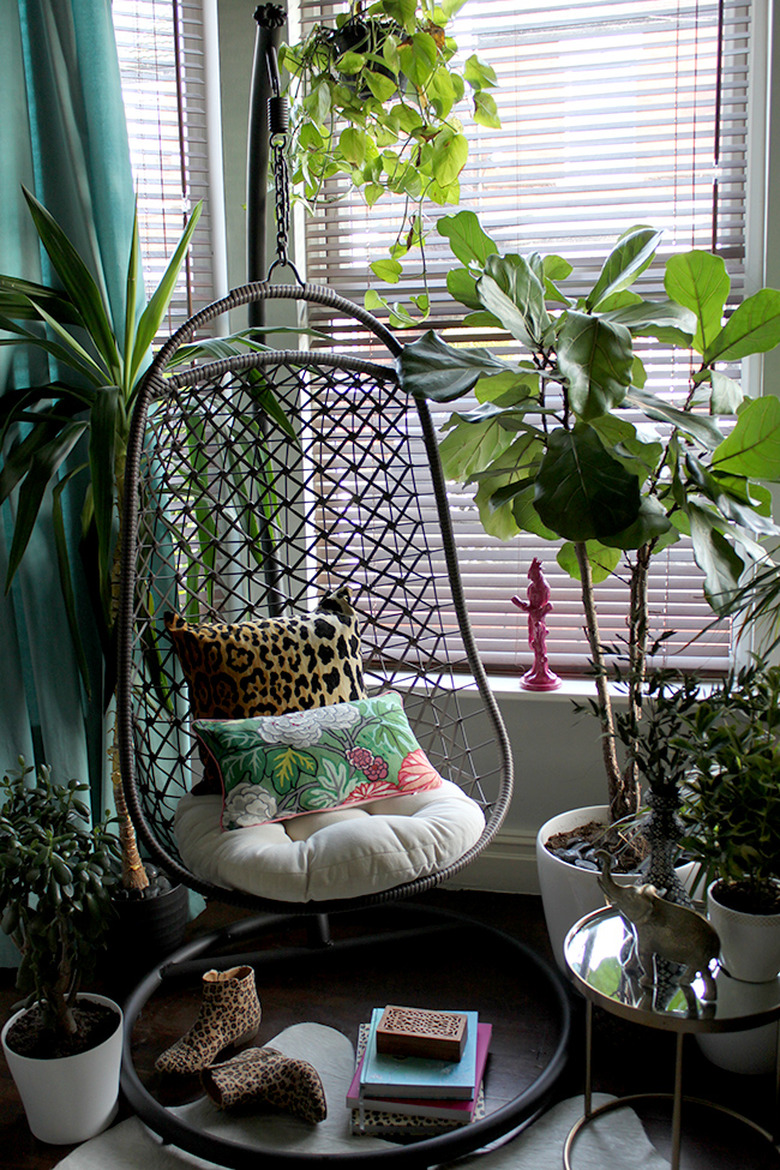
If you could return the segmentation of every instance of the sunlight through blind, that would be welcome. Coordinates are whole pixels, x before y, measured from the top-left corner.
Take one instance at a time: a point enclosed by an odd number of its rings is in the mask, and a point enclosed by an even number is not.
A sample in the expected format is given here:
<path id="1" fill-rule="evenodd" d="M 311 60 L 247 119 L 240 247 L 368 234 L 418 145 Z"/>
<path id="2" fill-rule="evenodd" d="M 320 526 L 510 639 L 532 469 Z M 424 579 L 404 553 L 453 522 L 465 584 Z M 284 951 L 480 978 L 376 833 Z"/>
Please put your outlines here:
<path id="1" fill-rule="evenodd" d="M 153 290 L 162 276 L 192 207 L 203 198 L 204 208 L 163 329 L 167 334 L 213 298 L 211 254 L 211 223 L 207 198 L 208 186 L 201 0 L 113 0 L 112 9 L 130 144 L 131 161 L 138 200 L 140 232 L 146 287 Z"/>
<path id="2" fill-rule="evenodd" d="M 746 151 L 750 4 L 745 0 L 548 0 L 469 0 L 451 26 L 464 59 L 476 52 L 495 69 L 500 84 L 493 90 L 503 126 L 495 131 L 471 123 L 464 107 L 458 109 L 470 141 L 470 159 L 461 177 L 461 206 L 475 211 L 502 251 L 559 253 L 575 264 L 575 273 L 565 285 L 570 295 L 591 286 L 616 237 L 635 223 L 664 229 L 658 262 L 640 278 L 635 289 L 650 298 L 663 296 L 663 261 L 670 253 L 694 248 L 717 249 L 731 271 L 733 297 L 740 298 L 744 282 Z M 514 593 L 524 596 L 531 559 L 539 555 L 552 590 L 554 609 L 548 620 L 550 663 L 559 674 L 582 674 L 588 659 L 579 586 L 557 567 L 555 546 L 526 535 L 504 544 L 484 534 L 469 494 L 452 485 L 451 502 L 469 611 L 484 661 L 495 671 L 525 670 L 531 661 L 524 618 L 509 600 Z M 367 267 L 394 239 L 392 208 L 382 200 L 369 210 L 358 195 L 342 190 L 343 198 L 306 220 L 306 268 L 308 277 L 361 304 L 367 287 L 389 295 Z M 729 661 L 732 637 L 726 624 L 709 630 L 712 618 L 688 543 L 682 541 L 654 559 L 650 577 L 651 637 L 675 631 L 664 647 L 679 665 L 722 671 Z M 443 330 L 450 344 L 496 344 L 496 336 L 458 327 L 464 311 L 448 297 L 444 280 L 452 259 L 445 242 L 432 233 L 427 247 L 432 299 L 431 317 L 423 326 Z M 636 347 L 649 369 L 648 389 L 673 398 L 682 394 L 691 371 L 658 343 L 641 341 Z M 628 592 L 619 573 L 596 590 L 604 643 L 613 644 L 624 634 Z M 318 21 L 328 25 L 346 5 L 300 0 L 304 32 Z M 403 277 L 391 297 L 405 302 L 421 285 Z M 350 346 L 346 323 L 331 324 Z M 454 207 L 431 211 L 432 215 L 453 214 Z M 316 314 L 313 324 L 325 324 L 325 311 Z"/>

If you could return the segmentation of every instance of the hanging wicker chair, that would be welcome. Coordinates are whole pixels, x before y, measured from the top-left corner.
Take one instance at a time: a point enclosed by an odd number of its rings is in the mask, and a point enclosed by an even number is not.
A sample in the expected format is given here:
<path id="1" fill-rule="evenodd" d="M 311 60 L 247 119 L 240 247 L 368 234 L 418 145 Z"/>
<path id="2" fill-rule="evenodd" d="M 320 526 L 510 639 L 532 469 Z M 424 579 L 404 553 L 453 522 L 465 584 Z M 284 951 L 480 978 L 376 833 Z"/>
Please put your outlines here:
<path id="1" fill-rule="evenodd" d="M 127 454 L 119 632 L 118 728 L 123 781 L 129 812 L 150 855 L 169 875 L 204 895 L 262 909 L 325 913 L 424 892 L 463 869 L 491 842 L 503 820 L 512 794 L 512 763 L 505 729 L 476 651 L 464 603 L 434 432 L 425 402 L 409 401 L 399 386 L 393 363 L 400 348 L 392 335 L 367 313 L 321 288 L 261 284 L 246 286 L 192 317 L 162 348 L 145 381 L 133 419 Z M 419 846 L 423 864 L 401 865 L 402 881 L 374 865 L 363 889 L 359 873 L 342 884 L 300 880 L 288 895 L 284 890 L 284 829 L 278 824 L 271 864 L 283 867 L 265 882 L 261 841 L 253 875 L 243 882 L 232 855 L 219 866 L 226 839 L 242 841 L 250 831 L 220 833 L 221 796 L 195 796 L 205 768 L 192 729 L 192 680 L 183 669 L 165 623 L 166 613 L 182 615 L 193 628 L 221 622 L 235 629 L 252 620 L 312 613 L 324 595 L 347 587 L 357 615 L 365 690 L 369 696 L 397 690 L 420 748 L 447 783 L 448 809 L 436 793 L 406 797 L 413 825 L 431 820 L 431 847 Z M 212 318 L 241 305 L 271 298 L 328 305 L 343 321 L 354 321 L 353 347 L 382 342 L 385 361 L 320 350 L 252 352 L 166 374 L 170 361 Z M 300 850 L 317 853 L 316 835 L 305 838 L 306 818 L 294 818 L 289 846 L 294 874 L 307 863 Z M 385 817 L 381 800 L 370 802 L 371 823 L 355 847 L 363 851 Z M 459 838 L 436 840 L 463 811 L 467 847 L 453 856 Z M 328 837 L 354 829 L 354 809 L 348 826 L 329 824 Z M 228 718 L 257 712 L 219 709 Z M 468 800 L 451 800 L 453 784 Z M 333 865 L 330 852 L 312 864 Z M 320 705 L 314 698 L 289 707 Z"/>

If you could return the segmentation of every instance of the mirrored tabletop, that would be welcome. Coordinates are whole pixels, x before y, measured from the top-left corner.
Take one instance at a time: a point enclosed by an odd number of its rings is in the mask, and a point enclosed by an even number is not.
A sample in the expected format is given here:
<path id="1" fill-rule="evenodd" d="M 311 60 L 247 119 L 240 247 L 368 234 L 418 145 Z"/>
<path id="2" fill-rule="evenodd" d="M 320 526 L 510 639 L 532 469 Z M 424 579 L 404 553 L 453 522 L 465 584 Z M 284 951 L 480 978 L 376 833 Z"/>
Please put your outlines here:
<path id="1" fill-rule="evenodd" d="M 725 1032 L 753 1027 L 780 1018 L 780 977 L 766 983 L 754 984 L 735 980 L 714 960 L 710 969 L 714 977 L 715 999 L 706 1000 L 704 983 L 699 975 L 688 987 L 680 982 L 681 966 L 657 960 L 653 986 L 645 987 L 641 981 L 642 972 L 636 957 L 634 938 L 630 928 L 612 907 L 606 907 L 583 918 L 568 933 L 564 948 L 565 958 L 578 989 L 590 1000 L 617 1015 L 658 1028 L 679 1032 Z"/>

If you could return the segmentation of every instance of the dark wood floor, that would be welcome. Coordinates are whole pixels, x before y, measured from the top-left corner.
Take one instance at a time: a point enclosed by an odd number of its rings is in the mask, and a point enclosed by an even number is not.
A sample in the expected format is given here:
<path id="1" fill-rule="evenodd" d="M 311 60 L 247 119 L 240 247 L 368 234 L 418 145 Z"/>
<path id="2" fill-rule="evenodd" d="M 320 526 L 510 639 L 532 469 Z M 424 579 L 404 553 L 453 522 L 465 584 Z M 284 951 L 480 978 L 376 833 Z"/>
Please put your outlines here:
<path id="1" fill-rule="evenodd" d="M 356 1025 L 374 1007 L 386 1002 L 412 1002 L 426 1006 L 477 1007 L 495 1025 L 487 1085 L 491 1109 L 513 1095 L 518 1082 L 529 1083 L 549 1057 L 556 1043 L 555 1007 L 544 988 L 500 940 L 471 951 L 427 930 L 416 943 L 390 944 L 357 954 L 336 948 L 309 959 L 286 960 L 283 948 L 307 945 L 302 921 L 274 928 L 269 961 L 258 967 L 258 984 L 264 1012 L 259 1041 L 264 1042 L 290 1024 L 305 1019 L 331 1025 L 355 1040 Z M 673 1036 L 634 1025 L 596 1010 L 594 1018 L 594 1089 L 619 1095 L 636 1092 L 672 1091 Z M 711 1112 L 687 1108 L 681 1170 L 780 1170 L 780 1156 L 742 1126 Z M 138 1020 L 134 1037 L 135 1065 L 146 1082 L 171 1103 L 187 1100 L 198 1091 L 196 1085 L 180 1084 L 175 1093 L 157 1080 L 152 1066 L 158 1052 L 187 1029 L 197 1010 L 198 980 L 169 986 L 154 997 Z M 539 899 L 531 897 L 439 890 L 428 895 L 418 903 L 465 914 L 512 936 L 550 959 Z M 685 1056 L 684 1092 L 724 1104 L 768 1127 L 772 1115 L 774 1094 L 773 1077 L 740 1077 L 714 1068 L 688 1037 Z M 4 1061 L 0 1059 L 0 1164 L 11 1170 L 51 1170 L 69 1149 L 47 1146 L 32 1138 Z M 335 940 L 346 940 L 377 926 L 386 931 L 405 925 L 410 910 L 391 907 L 358 916 L 340 916 L 331 920 Z M 561 1098 L 581 1093 L 583 1068 L 583 1013 L 581 1001 L 574 996 L 570 1062 L 556 1092 Z M 660 1152 L 669 1157 L 669 1125 L 664 1106 L 643 1111 L 643 1122 Z M 212 905 L 193 928 L 196 933 L 236 917 L 233 909 Z M 15 999 L 11 972 L 0 972 L 0 1018 L 5 1019 Z M 101 989 L 122 999 L 121 980 L 108 972 Z M 436 1002 L 422 1004 L 423 988 L 435 987 Z M 124 1104 L 119 1117 L 129 1115 Z"/>

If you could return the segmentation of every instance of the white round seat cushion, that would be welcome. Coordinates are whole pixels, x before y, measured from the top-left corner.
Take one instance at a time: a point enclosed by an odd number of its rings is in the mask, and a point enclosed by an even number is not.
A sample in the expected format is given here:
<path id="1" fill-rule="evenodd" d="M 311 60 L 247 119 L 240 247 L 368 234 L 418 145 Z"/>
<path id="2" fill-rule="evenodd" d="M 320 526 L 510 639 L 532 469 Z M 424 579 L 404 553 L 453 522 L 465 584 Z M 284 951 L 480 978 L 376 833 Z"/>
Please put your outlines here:
<path id="1" fill-rule="evenodd" d="M 301 815 L 283 822 L 223 831 L 220 826 L 221 795 L 185 795 L 176 809 L 175 830 L 182 861 L 194 874 L 212 884 L 286 902 L 321 901 L 359 896 L 379 892 L 433 873 L 457 860 L 478 841 L 486 821 L 478 804 L 447 780 L 437 790 L 377 800 L 363 805 Z"/>

